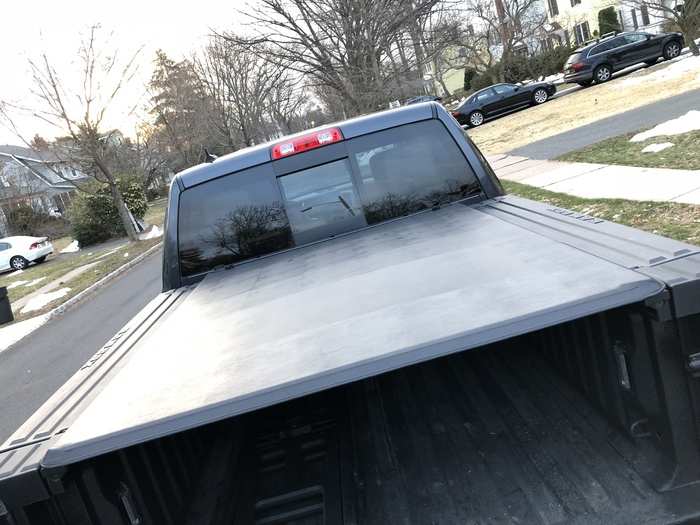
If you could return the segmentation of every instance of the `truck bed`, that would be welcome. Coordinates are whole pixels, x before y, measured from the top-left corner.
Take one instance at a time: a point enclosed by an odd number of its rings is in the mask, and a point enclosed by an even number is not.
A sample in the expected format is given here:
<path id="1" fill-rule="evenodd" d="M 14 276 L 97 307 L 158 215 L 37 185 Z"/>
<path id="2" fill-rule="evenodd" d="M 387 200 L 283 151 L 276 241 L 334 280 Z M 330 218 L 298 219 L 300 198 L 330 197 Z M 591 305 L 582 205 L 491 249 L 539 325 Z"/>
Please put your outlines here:
<path id="1" fill-rule="evenodd" d="M 660 459 L 642 441 L 632 440 L 603 417 L 586 398 L 566 383 L 542 357 L 521 344 L 486 348 L 417 365 L 251 414 L 242 419 L 232 440 L 228 434 L 220 440 L 230 452 L 228 467 L 221 469 L 222 449 L 216 448 L 212 464 L 223 491 L 212 494 L 212 469 L 202 475 L 209 481 L 189 517 L 189 524 L 220 523 L 366 524 L 407 523 L 645 524 L 673 522 L 700 499 L 700 486 L 690 486 L 665 495 L 656 491 L 642 475 Z"/>

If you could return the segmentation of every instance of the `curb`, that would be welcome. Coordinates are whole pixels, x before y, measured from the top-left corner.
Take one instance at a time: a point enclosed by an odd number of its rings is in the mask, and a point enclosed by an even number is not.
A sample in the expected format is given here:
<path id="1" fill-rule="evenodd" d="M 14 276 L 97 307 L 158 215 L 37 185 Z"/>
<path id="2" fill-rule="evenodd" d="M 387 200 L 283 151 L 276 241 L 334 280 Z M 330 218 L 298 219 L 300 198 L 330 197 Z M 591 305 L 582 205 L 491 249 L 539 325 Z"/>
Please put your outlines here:
<path id="1" fill-rule="evenodd" d="M 162 241 L 130 261 L 116 269 L 74 296 L 52 310 L 46 314 L 48 321 L 62 314 L 71 307 L 79 302 L 120 275 L 133 267 L 162 247 Z"/>

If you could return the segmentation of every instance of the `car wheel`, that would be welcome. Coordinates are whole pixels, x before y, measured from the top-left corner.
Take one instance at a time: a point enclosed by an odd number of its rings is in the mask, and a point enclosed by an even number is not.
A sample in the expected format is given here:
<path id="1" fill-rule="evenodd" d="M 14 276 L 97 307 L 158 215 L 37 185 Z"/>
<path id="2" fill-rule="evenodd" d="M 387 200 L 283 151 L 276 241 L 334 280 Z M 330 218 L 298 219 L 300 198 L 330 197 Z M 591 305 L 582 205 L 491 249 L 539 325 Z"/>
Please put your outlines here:
<path id="1" fill-rule="evenodd" d="M 473 111 L 469 116 L 469 125 L 472 127 L 476 127 L 480 125 L 484 122 L 484 116 L 482 112 L 480 111 Z"/>
<path id="2" fill-rule="evenodd" d="M 671 41 L 666 44 L 663 49 L 663 56 L 665 60 L 670 60 L 679 56 L 681 52 L 681 48 L 680 44 L 676 41 Z"/>
<path id="3" fill-rule="evenodd" d="M 539 105 L 544 103 L 548 100 L 549 96 L 546 90 L 541 88 L 534 91 L 533 96 L 533 102 L 535 105 Z"/>
<path id="4" fill-rule="evenodd" d="M 40 264 L 44 262 L 46 260 L 47 256 L 43 256 L 34 260 L 34 261 L 36 264 Z"/>
<path id="5" fill-rule="evenodd" d="M 597 83 L 603 83 L 608 81 L 612 76 L 612 70 L 610 66 L 606 64 L 597 67 L 594 72 L 594 77 Z"/>
<path id="6" fill-rule="evenodd" d="M 23 270 L 29 265 L 29 261 L 28 260 L 21 256 L 16 256 L 11 258 L 10 263 L 11 267 L 15 270 Z"/>

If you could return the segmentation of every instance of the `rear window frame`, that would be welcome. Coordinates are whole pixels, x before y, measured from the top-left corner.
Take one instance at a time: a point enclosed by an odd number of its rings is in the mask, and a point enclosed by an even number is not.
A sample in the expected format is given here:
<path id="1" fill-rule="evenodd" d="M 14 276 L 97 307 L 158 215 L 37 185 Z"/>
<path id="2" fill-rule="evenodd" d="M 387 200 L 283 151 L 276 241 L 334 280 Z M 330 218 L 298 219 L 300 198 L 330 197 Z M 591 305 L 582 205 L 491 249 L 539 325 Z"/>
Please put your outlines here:
<path id="1" fill-rule="evenodd" d="M 443 120 L 435 117 L 401 124 L 349 137 L 340 142 L 288 157 L 264 162 L 212 178 L 181 190 L 177 205 L 178 210 L 176 229 L 177 233 L 176 254 L 180 278 L 182 285 L 197 283 L 208 274 L 216 271 L 250 263 L 258 260 L 292 251 L 378 226 L 424 213 L 431 212 L 431 207 L 405 215 L 387 219 L 329 237 L 316 240 L 234 262 L 217 266 L 195 273 L 183 275 L 180 252 L 180 234 L 183 200 L 184 195 L 190 190 L 251 170 L 271 165 L 276 179 L 300 171 L 343 159 L 347 159 L 350 166 L 353 181 L 362 176 L 347 144 L 352 140 L 367 137 L 394 129 L 427 122 L 436 122 L 440 124 L 463 160 L 466 168 L 472 175 L 479 188 L 479 192 L 460 199 L 442 204 L 441 207 L 453 205 L 469 205 L 478 203 L 487 198 L 486 191 L 477 171 L 459 143 Z"/>

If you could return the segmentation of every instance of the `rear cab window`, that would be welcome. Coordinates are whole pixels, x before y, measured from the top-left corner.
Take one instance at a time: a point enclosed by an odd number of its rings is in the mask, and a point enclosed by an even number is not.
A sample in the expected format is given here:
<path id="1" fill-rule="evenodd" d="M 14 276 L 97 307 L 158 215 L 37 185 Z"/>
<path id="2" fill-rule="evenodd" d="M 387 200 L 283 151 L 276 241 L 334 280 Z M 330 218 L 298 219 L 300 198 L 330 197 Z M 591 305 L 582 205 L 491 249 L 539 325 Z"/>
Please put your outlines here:
<path id="1" fill-rule="evenodd" d="M 320 156 L 300 153 L 294 171 L 281 170 L 282 159 L 219 178 L 185 190 L 180 198 L 178 233 L 181 274 L 186 277 L 205 272 L 222 265 L 228 265 L 324 239 L 375 224 L 467 198 L 482 193 L 477 178 L 458 146 L 441 122 L 435 119 L 401 126 L 346 140 L 331 160 L 319 162 Z M 310 166 L 303 165 L 306 158 L 310 158 Z"/>

